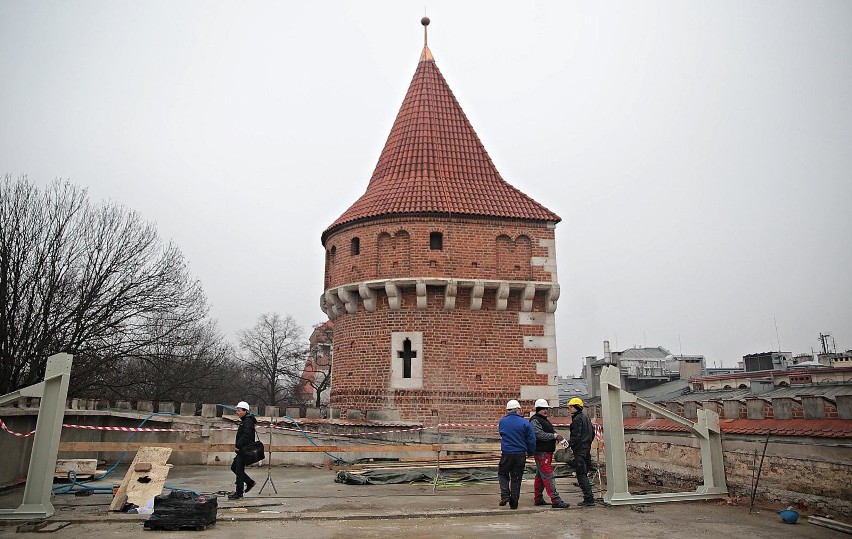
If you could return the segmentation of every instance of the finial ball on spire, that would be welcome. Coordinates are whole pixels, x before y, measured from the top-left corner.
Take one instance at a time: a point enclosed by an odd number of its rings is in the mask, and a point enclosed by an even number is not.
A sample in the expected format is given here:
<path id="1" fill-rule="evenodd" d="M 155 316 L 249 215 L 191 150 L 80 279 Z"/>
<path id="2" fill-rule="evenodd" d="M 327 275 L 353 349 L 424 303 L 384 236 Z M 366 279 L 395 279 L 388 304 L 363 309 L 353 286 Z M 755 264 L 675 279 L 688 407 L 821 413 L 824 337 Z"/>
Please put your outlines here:
<path id="1" fill-rule="evenodd" d="M 429 25 L 430 24 L 430 20 L 428 17 L 424 17 L 421 19 L 421 23 L 424 27 Z"/>

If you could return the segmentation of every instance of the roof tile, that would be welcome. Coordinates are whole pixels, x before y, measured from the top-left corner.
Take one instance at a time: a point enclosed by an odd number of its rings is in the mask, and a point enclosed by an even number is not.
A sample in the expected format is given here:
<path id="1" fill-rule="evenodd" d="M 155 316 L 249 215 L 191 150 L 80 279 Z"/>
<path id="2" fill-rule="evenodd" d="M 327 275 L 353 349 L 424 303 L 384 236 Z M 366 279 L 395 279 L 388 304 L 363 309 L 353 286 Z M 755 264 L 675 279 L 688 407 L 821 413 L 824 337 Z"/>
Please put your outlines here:
<path id="1" fill-rule="evenodd" d="M 720 419 L 720 429 L 725 434 L 777 435 L 782 436 L 803 436 L 837 438 L 852 438 L 852 420 L 832 419 L 765 419 L 761 420 L 749 419 Z M 624 429 L 675 432 L 687 432 L 686 428 L 668 419 L 629 418 L 624 420 Z"/>
<path id="2" fill-rule="evenodd" d="M 324 232 L 323 241 L 333 229 L 350 222 L 383 215 L 421 213 L 446 213 L 550 221 L 559 222 L 561 218 L 503 180 L 434 61 L 428 48 L 424 48 L 420 61 L 365 193 Z"/>

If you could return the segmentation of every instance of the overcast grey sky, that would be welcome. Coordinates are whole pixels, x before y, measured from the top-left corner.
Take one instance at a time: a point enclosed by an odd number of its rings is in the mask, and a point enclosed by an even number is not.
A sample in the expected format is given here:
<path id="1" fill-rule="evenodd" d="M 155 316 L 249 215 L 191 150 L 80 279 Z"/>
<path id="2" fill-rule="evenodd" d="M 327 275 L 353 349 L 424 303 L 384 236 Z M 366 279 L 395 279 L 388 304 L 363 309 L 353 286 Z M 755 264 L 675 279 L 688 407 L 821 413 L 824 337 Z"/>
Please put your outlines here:
<path id="1" fill-rule="evenodd" d="M 675 353 L 704 354 L 710 364 L 734 365 L 741 355 L 780 348 L 795 353 L 817 349 L 819 332 L 831 332 L 840 350 L 852 348 L 852 5 L 848 0 L 669 2 L 526 2 L 429 0 L 429 45 L 439 66 L 504 179 L 563 217 L 556 234 L 561 296 L 557 313 L 559 374 L 579 374 L 583 355 L 602 355 L 602 340 L 609 339 L 614 349 L 662 345 Z M 417 64 L 422 46 L 423 1 L 320 2 L 112 1 L 1 1 L 0 9 L 0 173 L 26 174 L 41 186 L 60 176 L 88 188 L 92 199 L 117 201 L 156 223 L 162 238 L 178 243 L 209 297 L 213 314 L 229 339 L 265 312 L 291 313 L 306 329 L 325 318 L 318 305 L 323 288 L 322 231 L 363 193 Z"/>

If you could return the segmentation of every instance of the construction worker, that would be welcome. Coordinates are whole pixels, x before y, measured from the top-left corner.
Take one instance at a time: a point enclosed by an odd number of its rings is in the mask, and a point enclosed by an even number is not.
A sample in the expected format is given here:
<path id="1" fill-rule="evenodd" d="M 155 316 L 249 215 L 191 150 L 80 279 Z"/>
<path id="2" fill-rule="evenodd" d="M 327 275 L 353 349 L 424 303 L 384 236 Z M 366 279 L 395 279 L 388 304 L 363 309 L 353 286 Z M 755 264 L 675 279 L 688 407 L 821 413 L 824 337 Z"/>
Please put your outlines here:
<path id="1" fill-rule="evenodd" d="M 245 472 L 245 466 L 255 460 L 247 461 L 244 452 L 255 443 L 256 431 L 256 419 L 249 411 L 250 407 L 248 403 L 244 401 L 240 401 L 236 406 L 236 412 L 241 421 L 236 433 L 234 452 L 235 450 L 235 456 L 231 466 L 231 470 L 236 476 L 236 491 L 228 495 L 228 499 L 232 500 L 236 500 L 240 499 L 255 486 L 256 482 L 249 477 Z"/>
<path id="2" fill-rule="evenodd" d="M 506 415 L 500 420 L 498 428 L 501 439 L 501 457 L 498 469 L 498 477 L 501 495 L 499 505 L 504 506 L 508 503 L 511 509 L 517 509 L 519 503 L 521 483 L 526 462 L 526 457 L 535 453 L 536 445 L 536 438 L 532 427 L 527 419 L 520 415 L 521 407 L 518 400 L 509 400 L 506 406 Z"/>
<path id="3" fill-rule="evenodd" d="M 535 413 L 529 420 L 536 437 L 536 448 L 534 456 L 536 464 L 536 474 L 534 484 L 534 504 L 538 506 L 547 504 L 543 497 L 543 493 L 545 489 L 550 499 L 550 505 L 554 508 L 567 508 L 571 505 L 563 501 L 557 491 L 553 468 L 553 454 L 556 448 L 556 443 L 565 439 L 556 432 L 548 417 L 550 407 L 547 400 L 539 398 L 535 403 Z"/>
<path id="4" fill-rule="evenodd" d="M 583 401 L 579 398 L 575 397 L 569 400 L 568 405 L 572 415 L 572 420 L 570 428 L 569 446 L 572 450 L 574 457 L 574 465 L 578 482 L 583 494 L 583 500 L 577 505 L 585 507 L 595 506 L 595 501 L 588 475 L 589 464 L 591 460 L 590 451 L 595 435 L 594 429 L 589 418 L 583 412 Z"/>

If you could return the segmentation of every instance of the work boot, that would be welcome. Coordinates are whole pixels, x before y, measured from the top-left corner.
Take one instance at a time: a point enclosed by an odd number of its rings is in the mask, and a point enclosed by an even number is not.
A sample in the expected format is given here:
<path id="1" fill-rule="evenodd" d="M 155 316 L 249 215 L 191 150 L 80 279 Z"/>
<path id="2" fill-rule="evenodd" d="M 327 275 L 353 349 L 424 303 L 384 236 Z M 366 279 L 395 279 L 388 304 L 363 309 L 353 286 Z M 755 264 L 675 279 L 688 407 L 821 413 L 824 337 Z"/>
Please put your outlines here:
<path id="1" fill-rule="evenodd" d="M 237 500 L 243 498 L 243 495 L 239 493 L 233 492 L 235 493 L 231 493 L 227 496 L 229 500 Z"/>
<path id="2" fill-rule="evenodd" d="M 595 502 L 594 499 L 590 499 L 592 500 L 584 500 L 579 503 L 578 502 L 578 506 L 585 507 L 591 507 L 595 506 Z"/>
<path id="3" fill-rule="evenodd" d="M 504 506 L 511 501 L 507 498 L 502 498 L 499 503 L 500 506 Z"/>
<path id="4" fill-rule="evenodd" d="M 550 505 L 543 499 L 537 499 L 539 500 L 535 500 L 534 505 L 537 506 L 541 506 Z"/>
<path id="5" fill-rule="evenodd" d="M 561 501 L 555 502 L 552 504 L 552 508 L 559 509 L 566 509 L 570 507 L 570 504 L 560 500 Z"/>
<path id="6" fill-rule="evenodd" d="M 256 485 L 256 481 L 252 480 L 249 480 L 246 482 L 245 491 L 243 492 L 247 493 Z"/>

